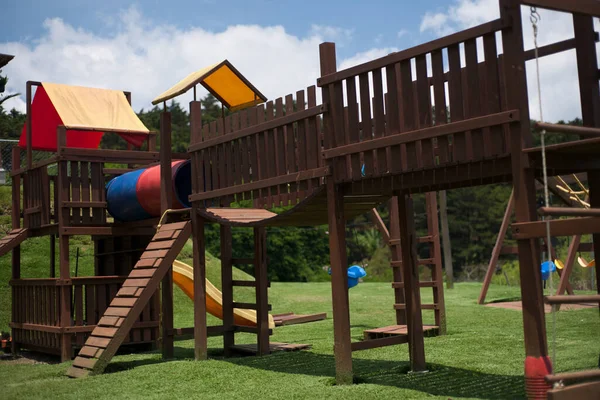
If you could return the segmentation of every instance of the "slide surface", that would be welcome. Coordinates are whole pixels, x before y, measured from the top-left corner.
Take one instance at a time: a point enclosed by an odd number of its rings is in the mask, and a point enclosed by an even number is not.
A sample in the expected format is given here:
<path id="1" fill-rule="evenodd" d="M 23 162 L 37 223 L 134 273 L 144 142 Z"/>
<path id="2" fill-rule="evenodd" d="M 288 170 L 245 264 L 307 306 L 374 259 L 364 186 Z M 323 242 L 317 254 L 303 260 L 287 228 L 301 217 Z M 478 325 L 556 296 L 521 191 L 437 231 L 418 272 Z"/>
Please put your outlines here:
<path id="1" fill-rule="evenodd" d="M 193 286 L 194 280 L 192 267 L 182 262 L 175 260 L 173 264 L 173 280 L 176 285 L 180 287 L 183 291 L 190 299 L 194 300 L 194 290 Z M 208 313 L 222 320 L 222 292 L 214 286 L 207 278 L 206 280 L 206 306 Z M 234 309 L 234 324 L 244 326 L 256 326 L 256 312 L 253 310 L 239 309 Z M 269 328 L 273 329 L 275 325 L 273 317 L 269 314 Z"/>

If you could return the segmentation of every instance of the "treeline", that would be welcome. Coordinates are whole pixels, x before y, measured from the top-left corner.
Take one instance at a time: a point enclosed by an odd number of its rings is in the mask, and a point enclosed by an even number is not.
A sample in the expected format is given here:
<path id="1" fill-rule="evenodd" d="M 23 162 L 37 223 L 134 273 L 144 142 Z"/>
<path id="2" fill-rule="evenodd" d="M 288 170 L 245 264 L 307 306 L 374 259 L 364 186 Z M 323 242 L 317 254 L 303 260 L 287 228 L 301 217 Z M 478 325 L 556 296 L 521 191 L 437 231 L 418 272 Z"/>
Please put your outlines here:
<path id="1" fill-rule="evenodd" d="M 511 184 L 497 184 L 447 191 L 448 215 L 455 278 L 478 279 L 489 259 L 511 190 Z M 274 281 L 312 281 L 328 279 L 329 248 L 327 226 L 308 228 L 269 228 L 268 234 L 269 278 Z M 365 215 L 347 223 L 346 235 L 349 263 L 358 263 L 366 266 L 368 274 L 367 280 L 391 280 L 390 252 L 383 244 L 380 234 Z M 190 134 L 188 112 L 179 103 L 172 101 L 167 106 L 172 118 L 172 144 L 174 152 L 185 152 L 189 144 Z M 14 110 L 8 112 L 0 107 L 0 137 L 18 139 L 25 119 L 24 115 Z M 253 242 L 251 229 L 233 229 L 234 257 L 246 258 L 252 256 Z M 211 121 L 220 118 L 222 111 L 219 102 L 210 94 L 202 99 L 204 121 Z M 138 114 L 140 118 L 149 129 L 159 132 L 161 107 L 154 107 L 147 110 L 142 109 Z M 426 219 L 424 195 L 415 195 L 416 224 L 420 235 L 426 235 Z M 207 250 L 217 256 L 219 252 L 219 226 L 208 226 L 206 234 Z M 108 134 L 103 137 L 101 146 L 105 148 L 126 149 L 125 141 L 116 135 Z M 569 139 L 566 135 L 553 135 L 547 138 L 547 143 L 556 143 Z M 378 207 L 383 219 L 388 223 L 389 215 L 386 205 Z M 420 256 L 427 257 L 426 247 L 419 247 Z M 569 124 L 581 124 L 581 120 L 573 120 Z M 536 131 L 534 138 L 539 144 L 539 135 Z"/>

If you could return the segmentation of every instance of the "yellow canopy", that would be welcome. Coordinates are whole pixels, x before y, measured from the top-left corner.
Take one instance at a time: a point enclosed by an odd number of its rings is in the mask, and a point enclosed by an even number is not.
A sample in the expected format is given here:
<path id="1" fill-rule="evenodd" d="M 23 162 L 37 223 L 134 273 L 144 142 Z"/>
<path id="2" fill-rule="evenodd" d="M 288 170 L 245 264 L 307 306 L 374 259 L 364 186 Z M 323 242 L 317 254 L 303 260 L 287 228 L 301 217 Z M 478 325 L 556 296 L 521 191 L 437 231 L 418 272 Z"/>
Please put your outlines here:
<path id="1" fill-rule="evenodd" d="M 149 130 L 144 126 L 131 107 L 125 95 L 122 91 L 73 86 L 43 82 L 42 85 L 61 119 L 64 126 L 68 129 L 80 129 L 118 132 L 125 133 L 148 134 Z"/>
<path id="2" fill-rule="evenodd" d="M 172 87 L 157 97 L 151 103 L 155 105 L 183 94 L 198 83 L 204 87 L 228 108 L 232 111 L 238 110 L 262 103 L 266 101 L 266 97 L 255 88 L 227 59 L 221 62 L 202 69 L 192 73 Z"/>

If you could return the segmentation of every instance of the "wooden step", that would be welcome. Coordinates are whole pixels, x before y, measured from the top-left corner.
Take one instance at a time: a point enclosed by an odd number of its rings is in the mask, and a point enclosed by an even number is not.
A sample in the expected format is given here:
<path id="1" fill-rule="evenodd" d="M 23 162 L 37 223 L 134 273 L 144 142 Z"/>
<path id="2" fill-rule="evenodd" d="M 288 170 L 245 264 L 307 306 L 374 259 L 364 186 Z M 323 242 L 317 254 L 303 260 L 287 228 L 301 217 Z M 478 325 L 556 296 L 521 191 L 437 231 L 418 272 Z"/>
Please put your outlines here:
<path id="1" fill-rule="evenodd" d="M 142 311 L 158 288 L 162 279 L 170 269 L 173 262 L 191 235 L 191 222 L 187 221 L 162 225 L 142 255 L 140 260 L 136 265 L 101 318 L 75 359 L 72 366 L 67 372 L 68 376 L 75 378 L 102 373 L 128 334 Z"/>
<path id="2" fill-rule="evenodd" d="M 381 347 L 401 344 L 408 343 L 408 335 L 396 335 L 382 338 L 365 340 L 358 342 L 351 343 L 351 351 L 357 351 L 371 349 Z"/>

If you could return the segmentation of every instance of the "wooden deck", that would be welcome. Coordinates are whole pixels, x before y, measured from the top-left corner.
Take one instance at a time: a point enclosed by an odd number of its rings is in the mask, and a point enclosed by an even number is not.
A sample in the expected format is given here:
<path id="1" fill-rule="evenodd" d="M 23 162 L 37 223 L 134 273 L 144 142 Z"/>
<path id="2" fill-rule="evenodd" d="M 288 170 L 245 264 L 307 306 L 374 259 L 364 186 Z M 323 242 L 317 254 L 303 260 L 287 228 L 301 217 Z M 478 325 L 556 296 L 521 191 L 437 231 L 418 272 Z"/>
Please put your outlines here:
<path id="1" fill-rule="evenodd" d="M 408 335 L 407 325 L 393 325 L 374 329 L 364 330 L 364 340 L 370 340 L 384 338 L 393 336 Z M 439 332 L 439 327 L 434 325 L 424 325 L 423 328 L 424 336 L 427 337 L 437 336 Z"/>

